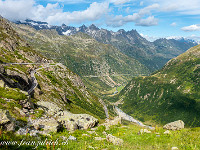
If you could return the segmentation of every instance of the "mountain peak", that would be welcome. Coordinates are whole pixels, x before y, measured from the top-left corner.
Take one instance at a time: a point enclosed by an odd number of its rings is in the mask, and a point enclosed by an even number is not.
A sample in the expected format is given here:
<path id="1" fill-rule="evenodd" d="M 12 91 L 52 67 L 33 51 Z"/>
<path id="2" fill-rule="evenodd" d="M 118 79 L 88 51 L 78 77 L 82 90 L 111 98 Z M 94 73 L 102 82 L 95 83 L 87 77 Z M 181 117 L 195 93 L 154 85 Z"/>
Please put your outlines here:
<path id="1" fill-rule="evenodd" d="M 65 27 L 66 27 L 66 25 L 64 23 L 60 26 Z"/>
<path id="2" fill-rule="evenodd" d="M 79 27 L 81 28 L 86 28 L 88 27 L 83 24 L 83 25 Z"/>
<path id="3" fill-rule="evenodd" d="M 93 24 L 89 26 L 89 29 L 94 30 L 101 30 Z"/>
<path id="4" fill-rule="evenodd" d="M 119 29 L 117 32 L 121 34 L 123 34 L 127 32 L 123 29 Z"/>
<path id="5" fill-rule="evenodd" d="M 87 30 L 87 25 L 86 27 L 83 23 L 83 25 L 79 27 L 79 31 L 81 32 L 85 32 L 86 28 Z"/>

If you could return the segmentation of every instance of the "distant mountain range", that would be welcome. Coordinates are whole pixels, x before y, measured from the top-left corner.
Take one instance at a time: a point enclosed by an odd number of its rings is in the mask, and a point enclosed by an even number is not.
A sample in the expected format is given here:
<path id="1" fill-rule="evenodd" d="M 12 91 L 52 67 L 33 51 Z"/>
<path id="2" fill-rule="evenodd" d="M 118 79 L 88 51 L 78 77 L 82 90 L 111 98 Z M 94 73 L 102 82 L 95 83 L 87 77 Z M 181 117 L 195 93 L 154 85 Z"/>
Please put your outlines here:
<path id="1" fill-rule="evenodd" d="M 60 26 L 52 26 L 45 22 L 35 21 L 31 20 L 27 20 L 25 21 L 18 21 L 15 23 L 19 24 L 23 24 L 31 26 L 37 30 L 50 29 L 55 29 L 59 35 L 68 35 L 66 36 L 74 35 L 80 32 L 85 33 L 92 37 L 98 41 L 105 44 L 110 44 L 112 45 L 123 53 L 128 56 L 136 59 L 141 63 L 144 65 L 152 72 L 163 67 L 166 62 L 175 57 L 179 55 L 187 50 L 192 47 L 198 45 L 198 42 L 197 42 L 193 40 L 183 38 L 175 39 L 168 39 L 162 38 L 157 40 L 153 42 L 151 42 L 147 40 L 139 34 L 136 30 L 126 31 L 122 29 L 121 29 L 116 32 L 111 31 L 104 29 L 100 29 L 93 24 L 92 25 L 88 27 L 84 25 L 81 26 L 77 28 L 63 24 Z"/>
<path id="2" fill-rule="evenodd" d="M 147 67 L 142 64 L 136 59 L 126 55 L 121 52 L 116 48 L 110 44 L 106 44 L 99 42 L 90 36 L 84 33 L 80 32 L 74 35 L 68 36 L 59 35 L 55 29 L 51 29 L 37 30 L 27 25 L 17 24 L 19 25 L 13 24 L 13 26 L 20 36 L 27 41 L 37 51 L 41 53 L 47 57 L 52 59 L 65 65 L 76 74 L 80 75 L 83 80 L 84 80 L 86 85 L 93 93 L 98 92 L 94 94 L 100 94 L 105 91 L 110 91 L 116 86 L 120 84 L 124 84 L 128 82 L 134 76 L 146 75 L 151 74 Z"/>

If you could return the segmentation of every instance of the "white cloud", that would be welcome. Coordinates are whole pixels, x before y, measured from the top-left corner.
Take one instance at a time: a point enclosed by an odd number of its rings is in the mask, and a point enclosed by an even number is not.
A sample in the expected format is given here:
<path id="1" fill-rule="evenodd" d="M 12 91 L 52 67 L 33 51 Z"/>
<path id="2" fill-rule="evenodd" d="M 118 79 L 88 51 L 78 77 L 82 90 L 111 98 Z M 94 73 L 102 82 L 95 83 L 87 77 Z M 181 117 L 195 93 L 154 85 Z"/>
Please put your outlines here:
<path id="1" fill-rule="evenodd" d="M 166 39 L 173 39 L 177 40 L 182 39 L 182 38 L 187 40 L 188 39 L 193 40 L 199 44 L 200 44 L 200 36 L 195 35 L 191 35 L 189 36 L 184 37 L 182 36 L 174 36 L 166 37 Z"/>
<path id="2" fill-rule="evenodd" d="M 192 36 L 188 36 L 187 38 L 192 39 L 198 42 L 199 45 L 200 43 L 200 36 L 196 35 L 190 35 Z"/>
<path id="3" fill-rule="evenodd" d="M 155 10 L 159 8 L 160 7 L 159 4 L 155 3 L 157 4 L 153 4 L 144 8 L 139 11 L 139 15 L 143 15 L 150 14 L 152 10 Z"/>
<path id="4" fill-rule="evenodd" d="M 144 1 L 141 1 L 140 4 L 140 6 L 143 6 L 144 5 Z"/>
<path id="5" fill-rule="evenodd" d="M 65 12 L 58 12 L 53 15 L 49 15 L 46 19 L 46 21 L 50 23 L 63 22 L 66 24 L 73 23 L 81 23 L 85 21 L 94 21 L 99 19 L 109 11 L 109 3 L 101 3 L 93 2 L 87 9 L 83 11 Z"/>
<path id="6" fill-rule="evenodd" d="M 169 24 L 174 27 L 178 25 L 177 24 L 176 22 L 172 22 L 174 23 Z"/>
<path id="7" fill-rule="evenodd" d="M 129 0 L 110 0 L 110 2 L 115 4 L 116 5 L 120 5 L 131 1 Z"/>
<path id="8" fill-rule="evenodd" d="M 140 33 L 140 35 L 149 41 L 152 42 L 160 38 L 157 37 L 151 36 L 146 35 L 142 33 Z"/>
<path id="9" fill-rule="evenodd" d="M 180 39 L 184 37 L 181 36 L 169 36 L 165 38 L 168 39 L 177 39 L 175 40 Z"/>
<path id="10" fill-rule="evenodd" d="M 58 3 L 53 4 L 49 3 L 45 6 L 38 4 L 41 0 L 0 0 L 0 14 L 4 17 L 12 21 L 20 20 L 31 19 L 39 21 L 45 21 L 52 25 L 65 23 L 66 24 L 79 23 L 83 23 L 89 21 L 95 21 L 101 19 L 105 21 L 108 26 L 118 27 L 123 25 L 129 22 L 133 22 L 139 26 L 150 26 L 158 24 L 158 19 L 151 15 L 153 11 L 159 8 L 159 4 L 154 4 L 146 7 L 131 15 L 124 16 L 120 15 L 117 16 L 113 15 L 108 16 L 108 13 L 112 7 L 109 3 L 113 3 L 117 5 L 127 3 L 135 0 L 101 0 L 102 2 L 94 2 L 89 5 L 89 7 L 81 11 L 65 12 L 62 6 Z M 73 0 L 57 0 L 60 2 L 72 3 Z M 127 7 L 126 11 L 129 12 L 131 7 Z M 80 2 L 84 2 L 87 0 L 77 0 Z M 92 0 L 86 1 L 88 2 Z M 56 0 L 49 0 L 54 1 Z"/>
<path id="11" fill-rule="evenodd" d="M 35 3 L 34 0 L 17 0 L 19 1 L 13 0 L 6 0 L 4 1 L 0 0 L 0 12 L 1 16 L 2 16 L 10 20 L 23 20 L 29 17 L 32 17 L 33 15 L 31 11 L 32 10 Z"/>
<path id="12" fill-rule="evenodd" d="M 118 27 L 123 25 L 129 22 L 135 22 L 136 25 L 141 26 L 148 26 L 157 25 L 158 23 L 158 19 L 154 18 L 154 16 L 151 16 L 151 12 L 151 11 L 156 9 L 160 7 L 159 6 L 158 4 L 155 4 L 148 6 L 138 11 L 140 12 L 136 13 L 133 13 L 133 15 L 124 16 L 120 15 L 116 16 L 111 16 L 107 18 L 107 22 L 106 22 L 108 26 Z M 150 15 L 150 16 L 144 19 L 145 16 L 149 15 Z"/>
<path id="13" fill-rule="evenodd" d="M 155 16 L 149 16 L 149 17 L 145 19 L 141 19 L 137 22 L 136 23 L 137 26 L 154 26 L 158 24 L 158 19 L 156 18 L 153 17 Z"/>
<path id="14" fill-rule="evenodd" d="M 130 7 L 128 7 L 125 9 L 126 13 L 129 13 L 130 11 Z"/>
<path id="15" fill-rule="evenodd" d="M 63 13 L 62 9 L 59 5 L 58 3 L 56 4 L 47 4 L 47 6 L 45 7 L 41 5 L 38 5 L 32 8 L 32 12 L 33 16 L 32 19 L 35 20 L 47 21 L 47 18 L 50 16 L 54 16 L 54 15 L 59 13 Z"/>
<path id="16" fill-rule="evenodd" d="M 200 31 L 200 25 L 198 24 L 194 25 L 193 25 L 182 27 L 181 30 L 186 31 Z"/>
<path id="17" fill-rule="evenodd" d="M 64 24 L 77 23 L 81 23 L 87 21 L 94 21 L 99 19 L 105 14 L 109 11 L 109 4 L 108 2 L 100 3 L 94 2 L 86 9 L 82 11 L 66 12 L 63 11 L 63 9 L 58 3 L 54 4 L 50 4 L 50 3 L 45 7 L 41 5 L 36 5 L 35 1 L 33 0 L 6 0 L 4 1 L 0 0 L 0 14 L 4 17 L 8 19 L 13 21 L 20 20 L 31 19 L 41 21 L 46 21 L 51 24 L 59 24 L 66 23 Z"/>
<path id="18" fill-rule="evenodd" d="M 180 14 L 193 15 L 199 15 L 200 13 L 200 0 L 148 0 L 149 1 L 145 0 L 148 2 L 153 2 L 157 1 L 155 2 L 157 3 L 161 6 L 159 10 L 162 12 L 164 11 L 165 12 L 176 12 Z"/>
<path id="19" fill-rule="evenodd" d="M 60 2 L 68 4 L 75 4 L 86 3 L 90 3 L 88 1 L 84 0 L 50 0 L 48 1 L 55 2 L 59 2 L 60 4 Z M 42 0 L 35 0 L 38 1 L 44 1 Z"/>

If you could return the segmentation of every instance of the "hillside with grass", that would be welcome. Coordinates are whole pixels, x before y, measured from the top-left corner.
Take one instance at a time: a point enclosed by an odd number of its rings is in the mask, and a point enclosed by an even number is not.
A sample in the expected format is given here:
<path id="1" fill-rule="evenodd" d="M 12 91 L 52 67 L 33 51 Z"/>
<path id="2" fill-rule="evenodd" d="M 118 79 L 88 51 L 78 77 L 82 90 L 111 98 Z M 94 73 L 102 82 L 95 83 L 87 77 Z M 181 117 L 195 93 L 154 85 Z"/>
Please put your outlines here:
<path id="1" fill-rule="evenodd" d="M 56 104 L 64 110 L 67 110 L 75 114 L 80 113 L 84 113 L 92 115 L 101 120 L 106 117 L 104 112 L 103 107 L 100 103 L 98 98 L 91 94 L 87 89 L 82 81 L 79 76 L 71 71 L 63 65 L 55 62 L 45 57 L 32 49 L 33 48 L 16 33 L 13 29 L 8 21 L 0 17 L 0 85 L 0 109 L 9 110 L 10 114 L 17 118 L 21 118 L 23 116 L 25 120 L 29 119 L 20 114 L 21 110 L 27 111 L 27 109 L 23 109 L 21 102 L 25 101 L 29 101 L 35 107 L 29 112 L 34 117 L 38 115 L 37 112 L 44 112 L 44 110 L 38 110 L 38 102 L 42 101 L 47 102 L 47 101 Z M 30 96 L 27 92 L 34 84 L 32 77 L 30 76 L 30 72 L 37 69 L 35 75 L 38 85 Z M 9 64 L 11 63 L 17 63 L 15 64 Z"/>
<path id="2" fill-rule="evenodd" d="M 163 68 L 152 75 L 147 77 L 137 77 L 132 79 L 129 83 L 120 93 L 115 100 L 120 100 L 124 102 L 120 106 L 122 110 L 138 119 L 147 123 L 155 123 L 164 124 L 171 121 L 179 120 L 183 120 L 187 126 L 199 126 L 200 122 L 200 118 L 199 114 L 200 110 L 200 45 L 198 45 L 188 50 L 188 51 L 169 61 Z"/>
<path id="3" fill-rule="evenodd" d="M 148 69 L 137 60 L 126 55 L 122 53 L 111 45 L 101 43 L 95 40 L 95 39 L 84 33 L 80 32 L 75 35 L 69 36 L 59 35 L 55 29 L 36 30 L 30 26 L 26 25 L 19 25 L 13 24 L 13 26 L 22 38 L 26 39 L 35 50 L 41 53 L 47 57 L 52 59 L 65 65 L 72 71 L 80 76 L 91 92 L 93 92 L 97 95 L 101 95 L 104 91 L 108 91 L 112 89 L 119 84 L 127 83 L 134 76 L 142 75 L 146 75 L 150 73 Z"/>
<path id="4" fill-rule="evenodd" d="M 187 126 L 199 126 L 199 83 L 199 69 L 200 46 L 195 47 L 183 54 L 167 63 L 163 69 L 149 77 L 140 77 L 134 78 L 123 90 L 123 86 L 106 91 L 105 94 L 121 91 L 115 98 L 125 103 L 121 106 L 124 111 L 147 124 L 153 125 L 152 128 L 137 125 L 123 120 L 120 116 L 114 117 L 115 113 L 111 111 L 113 106 L 109 105 L 109 112 L 110 117 L 106 115 L 106 106 L 102 100 L 90 93 L 80 77 L 69 69 L 64 65 L 48 58 L 37 52 L 24 40 L 13 29 L 8 21 L 0 17 L 0 149 L 10 150 L 21 149 L 19 150 L 34 149 L 40 150 L 47 149 L 61 149 L 65 150 L 74 149 L 78 150 L 89 149 L 107 149 L 111 150 L 122 149 L 122 150 L 137 149 L 200 149 L 199 144 L 200 128 L 183 128 L 179 131 L 170 131 L 158 126 L 162 124 L 179 119 L 183 120 Z M 104 57 L 109 61 L 119 61 L 122 66 L 113 67 L 118 74 L 124 69 L 131 69 L 125 64 L 132 63 L 137 63 L 137 61 L 124 63 L 126 56 L 120 54 L 113 49 L 114 54 Z M 105 84 L 106 80 L 95 77 L 86 82 L 90 86 L 91 90 L 97 86 L 101 88 L 107 85 L 109 90 L 111 83 Z M 95 40 L 88 37 L 84 34 L 80 34 L 73 37 L 80 45 L 82 40 L 89 42 Z M 110 76 L 104 76 L 114 84 L 116 80 L 124 81 L 123 77 L 114 76 L 114 70 Z M 45 51 L 46 55 L 57 55 L 57 53 L 53 53 Z M 95 58 L 97 56 L 91 53 L 84 54 Z M 102 67 L 99 74 L 105 74 L 108 72 L 100 72 L 107 68 Z M 79 51 L 75 55 L 78 63 Z M 104 47 L 106 51 L 107 45 L 95 45 Z M 114 55 L 119 56 L 118 59 L 111 57 Z M 112 96 L 109 100 L 114 101 Z M 83 78 L 87 79 L 86 74 Z M 81 59 L 85 57 L 80 55 Z M 90 70 L 94 73 L 96 70 Z M 136 66 L 135 71 L 138 71 Z"/>

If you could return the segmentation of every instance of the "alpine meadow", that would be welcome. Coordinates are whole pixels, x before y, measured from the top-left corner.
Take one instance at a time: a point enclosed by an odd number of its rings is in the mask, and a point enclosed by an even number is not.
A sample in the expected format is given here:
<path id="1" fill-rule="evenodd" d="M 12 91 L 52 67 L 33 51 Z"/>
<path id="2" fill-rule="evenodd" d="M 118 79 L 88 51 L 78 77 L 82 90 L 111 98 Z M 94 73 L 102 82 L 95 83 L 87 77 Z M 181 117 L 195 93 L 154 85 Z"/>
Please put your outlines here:
<path id="1" fill-rule="evenodd" d="M 46 0 L 0 0 L 0 149 L 5 150 L 94 150 L 134 150 L 138 149 L 145 150 L 200 150 L 200 35 L 200 25 L 199 18 L 200 0 L 193 1 L 179 0 L 158 1 L 150 0 L 137 1 L 133 0 Z"/>

